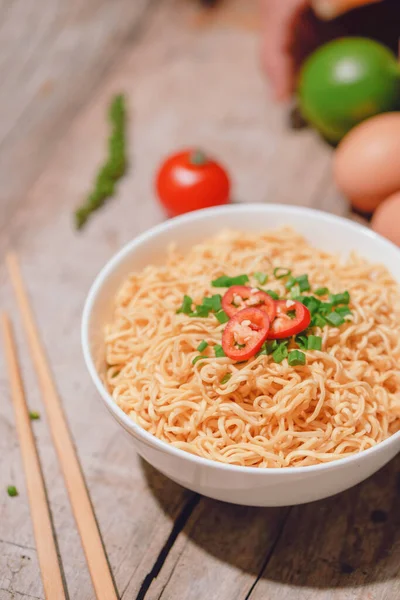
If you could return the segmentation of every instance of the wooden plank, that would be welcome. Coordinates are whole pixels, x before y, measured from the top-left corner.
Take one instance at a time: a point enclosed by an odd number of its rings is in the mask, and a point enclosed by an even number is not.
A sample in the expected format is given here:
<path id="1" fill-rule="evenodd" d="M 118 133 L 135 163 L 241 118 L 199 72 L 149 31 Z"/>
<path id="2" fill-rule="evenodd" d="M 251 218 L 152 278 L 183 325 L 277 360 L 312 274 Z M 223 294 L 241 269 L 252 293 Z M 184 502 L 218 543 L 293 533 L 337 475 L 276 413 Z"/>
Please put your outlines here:
<path id="1" fill-rule="evenodd" d="M 85 103 L 89 101 L 103 77 L 117 60 L 122 50 L 140 31 L 147 19 L 146 9 L 155 4 L 155 0 L 95 0 L 59 2 L 51 0 L 37 0 L 30 4 L 24 0 L 0 0 L 1 27 L 0 32 L 0 44 L 2 51 L 0 62 L 0 79 L 3 85 L 0 100 L 0 175 L 2 182 L 0 197 L 0 227 L 4 225 L 23 198 L 30 185 L 43 169 L 55 148 L 62 140 L 73 118 Z"/>
<path id="2" fill-rule="evenodd" d="M 288 508 L 263 509 L 232 505 L 207 499 L 203 499 L 196 508 L 168 558 L 162 573 L 149 590 L 148 600 L 174 600 L 178 598 L 184 598 L 188 600 L 202 600 L 206 592 L 208 600 L 244 600 L 248 593 L 264 563 L 266 555 L 271 552 L 288 513 Z"/>
<path id="3" fill-rule="evenodd" d="M 6 600 L 13 597 L 18 598 L 23 597 L 27 599 L 36 598 L 42 599 L 42 587 L 40 579 L 38 576 L 39 566 L 35 549 L 7 541 L 0 540 L 0 598 Z"/>
<path id="4" fill-rule="evenodd" d="M 400 457 L 397 458 L 371 478 L 354 488 L 326 500 L 292 508 L 275 550 L 248 600 L 263 600 L 268 597 L 276 597 L 282 600 L 354 600 L 389 600 L 400 596 L 400 516 L 398 511 L 400 491 L 399 469 Z"/>

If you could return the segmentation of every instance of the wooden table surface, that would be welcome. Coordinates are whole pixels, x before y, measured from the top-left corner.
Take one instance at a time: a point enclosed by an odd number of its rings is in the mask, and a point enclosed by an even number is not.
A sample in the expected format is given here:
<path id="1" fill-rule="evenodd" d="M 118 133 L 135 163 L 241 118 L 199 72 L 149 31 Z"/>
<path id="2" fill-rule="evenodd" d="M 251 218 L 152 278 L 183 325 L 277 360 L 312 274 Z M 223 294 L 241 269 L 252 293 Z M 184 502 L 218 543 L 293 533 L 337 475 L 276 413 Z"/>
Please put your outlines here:
<path id="1" fill-rule="evenodd" d="M 85 295 L 97 271 L 122 244 L 164 218 L 152 190 L 154 171 L 164 153 L 189 144 L 200 144 L 223 159 L 234 177 L 235 198 L 244 202 L 277 202 L 311 206 L 346 216 L 347 204 L 334 190 L 330 177 L 331 151 L 312 131 L 291 131 L 287 126 L 287 108 L 274 106 L 259 68 L 257 20 L 249 3 L 233 1 L 209 19 L 189 0 L 87 0 L 53 1 L 1 0 L 0 119 L 0 308 L 8 310 L 15 321 L 30 407 L 43 415 L 34 425 L 70 600 L 92 600 L 94 594 L 52 444 L 36 382 L 3 260 L 5 251 L 11 246 L 18 251 L 34 308 L 80 458 L 120 596 L 123 600 L 394 600 L 400 597 L 400 460 L 396 460 L 364 483 L 335 497 L 304 506 L 265 509 L 235 506 L 203 498 L 178 486 L 150 468 L 135 453 L 130 441 L 103 408 L 84 366 L 80 349 L 79 322 Z M 0 600 L 40 600 L 44 598 L 31 524 L 25 484 L 4 363 L 0 355 Z M 71 212 L 84 197 L 104 153 L 106 130 L 105 111 L 112 95 L 123 89 L 129 101 L 130 169 L 113 200 L 78 234 L 72 226 Z M 5 487 L 16 484 L 20 496 L 9 499 Z"/>

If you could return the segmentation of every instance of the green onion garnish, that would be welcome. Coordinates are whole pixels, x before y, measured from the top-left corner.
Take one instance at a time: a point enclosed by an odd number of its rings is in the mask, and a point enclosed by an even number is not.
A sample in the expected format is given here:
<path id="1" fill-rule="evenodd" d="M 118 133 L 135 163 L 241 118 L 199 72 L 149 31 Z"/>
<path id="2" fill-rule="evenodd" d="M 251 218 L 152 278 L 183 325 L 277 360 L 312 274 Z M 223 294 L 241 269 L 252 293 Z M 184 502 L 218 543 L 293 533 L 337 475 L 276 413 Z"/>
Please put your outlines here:
<path id="1" fill-rule="evenodd" d="M 345 292 L 337 294 L 331 294 L 329 297 L 329 301 L 335 306 L 341 304 L 349 304 L 350 300 L 350 295 L 348 291 L 345 291 Z"/>
<path id="2" fill-rule="evenodd" d="M 288 362 L 290 366 L 305 365 L 306 363 L 306 355 L 302 352 L 298 350 L 293 350 L 289 352 L 288 357 Z"/>
<path id="3" fill-rule="evenodd" d="M 222 310 L 218 311 L 220 312 L 215 313 L 215 316 L 219 322 L 219 323 L 223 324 L 229 321 L 229 316 Z"/>
<path id="4" fill-rule="evenodd" d="M 202 303 L 203 305 L 208 307 L 211 311 L 217 312 L 222 309 L 221 308 L 221 300 L 222 298 L 220 294 L 216 294 L 210 297 L 204 297 Z"/>
<path id="5" fill-rule="evenodd" d="M 208 306 L 202 305 L 197 305 L 194 313 L 193 313 L 189 316 L 205 318 L 209 317 L 210 309 Z"/>
<path id="6" fill-rule="evenodd" d="M 230 287 L 234 285 L 243 285 L 249 281 L 249 277 L 245 274 L 234 277 L 230 277 L 226 275 L 223 275 L 216 279 L 211 282 L 212 287 Z"/>
<path id="7" fill-rule="evenodd" d="M 289 290 L 295 285 L 296 281 L 296 279 L 292 276 L 291 275 L 285 284 L 285 288 L 288 290 Z"/>
<path id="8" fill-rule="evenodd" d="M 322 338 L 319 336 L 310 335 L 308 338 L 307 343 L 307 349 L 310 350 L 316 350 L 320 351 L 322 348 Z"/>
<path id="9" fill-rule="evenodd" d="M 207 348 L 208 344 L 205 340 L 202 340 L 198 346 L 197 349 L 197 351 L 202 352 Z"/>
<path id="10" fill-rule="evenodd" d="M 220 384 L 222 385 L 228 382 L 232 376 L 232 374 L 230 373 L 226 373 L 222 379 L 221 378 Z"/>
<path id="11" fill-rule="evenodd" d="M 254 278 L 261 284 L 259 285 L 264 285 L 267 281 L 269 276 L 261 272 L 255 272 L 254 274 Z"/>
<path id="12" fill-rule="evenodd" d="M 203 355 L 199 355 L 197 356 L 192 360 L 192 364 L 194 365 L 201 359 L 207 358 L 207 357 Z"/>
<path id="13" fill-rule="evenodd" d="M 322 328 L 327 324 L 326 320 L 321 314 L 317 313 L 312 318 L 310 326 L 312 327 L 316 326 Z"/>
<path id="14" fill-rule="evenodd" d="M 272 355 L 273 360 L 277 363 L 281 363 L 288 355 L 287 343 L 280 343 Z"/>
<path id="15" fill-rule="evenodd" d="M 291 287 L 290 294 L 291 299 L 295 299 L 296 298 L 300 295 L 300 287 L 298 283 L 296 283 Z"/>
<path id="16" fill-rule="evenodd" d="M 14 497 L 18 496 L 18 491 L 16 487 L 14 486 L 8 486 L 7 488 L 7 492 L 10 497 Z"/>
<path id="17" fill-rule="evenodd" d="M 289 269 L 282 267 L 276 267 L 273 272 L 274 275 L 276 279 L 280 279 L 291 275 L 292 271 Z"/>
<path id="18" fill-rule="evenodd" d="M 332 303 L 328 302 L 321 302 L 319 306 L 318 312 L 322 315 L 324 315 L 324 316 L 332 312 L 333 307 Z"/>
<path id="19" fill-rule="evenodd" d="M 278 341 L 276 340 L 270 340 L 266 342 L 265 342 L 262 347 L 260 351 L 257 354 L 257 356 L 262 355 L 270 355 L 277 349 L 278 345 Z"/>
<path id="20" fill-rule="evenodd" d="M 297 277 L 296 276 L 296 281 L 298 284 L 300 288 L 300 292 L 309 291 L 311 288 L 308 278 L 308 274 L 304 274 Z"/>
<path id="21" fill-rule="evenodd" d="M 348 306 L 339 306 L 335 308 L 335 311 L 344 317 L 350 315 L 352 315 L 352 312 Z"/>
<path id="22" fill-rule="evenodd" d="M 312 315 L 316 312 L 318 312 L 320 307 L 321 303 L 318 299 L 312 296 L 306 296 L 308 297 L 304 297 L 302 303 L 307 307 L 311 314 Z"/>
<path id="23" fill-rule="evenodd" d="M 35 411 L 31 411 L 30 413 L 29 411 L 29 416 L 30 420 L 39 420 L 40 418 L 40 413 Z"/>
<path id="24" fill-rule="evenodd" d="M 321 288 L 318 288 L 314 291 L 315 295 L 319 296 L 323 296 L 328 294 L 329 292 L 328 288 L 324 287 L 319 287 Z"/>
<path id="25" fill-rule="evenodd" d="M 299 334 L 295 336 L 295 340 L 299 347 L 303 349 L 307 349 L 308 347 L 308 339 L 307 335 L 303 334 Z"/>
<path id="26" fill-rule="evenodd" d="M 325 316 L 327 322 L 333 326 L 337 327 L 345 323 L 344 317 L 335 311 L 332 312 Z"/>
<path id="27" fill-rule="evenodd" d="M 191 313 L 191 309 L 193 302 L 192 298 L 186 295 L 184 295 L 183 301 L 181 307 L 176 311 L 178 315 L 180 313 L 189 314 Z"/>
<path id="28" fill-rule="evenodd" d="M 225 357 L 226 355 L 221 345 L 215 345 L 214 347 L 215 357 Z"/>
<path id="29" fill-rule="evenodd" d="M 279 296 L 275 291 L 271 290 L 265 290 L 266 292 L 272 299 L 277 300 L 279 299 Z"/>

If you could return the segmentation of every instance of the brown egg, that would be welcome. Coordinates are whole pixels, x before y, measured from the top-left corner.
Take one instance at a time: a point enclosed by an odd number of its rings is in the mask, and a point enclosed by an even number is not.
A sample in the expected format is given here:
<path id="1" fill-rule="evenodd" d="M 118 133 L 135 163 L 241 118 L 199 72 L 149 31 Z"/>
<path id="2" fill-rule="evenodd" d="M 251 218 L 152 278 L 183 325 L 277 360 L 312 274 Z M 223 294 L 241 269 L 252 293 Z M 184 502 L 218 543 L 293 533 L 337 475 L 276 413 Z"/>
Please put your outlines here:
<path id="1" fill-rule="evenodd" d="M 400 246 L 400 191 L 387 198 L 382 204 L 381 202 L 374 215 L 371 223 L 374 230 L 394 243 Z"/>
<path id="2" fill-rule="evenodd" d="M 359 211 L 371 212 L 387 197 L 400 189 L 400 111 L 378 115 L 363 122 L 350 131 L 343 139 L 336 150 L 334 160 L 334 178 L 339 189 Z"/>

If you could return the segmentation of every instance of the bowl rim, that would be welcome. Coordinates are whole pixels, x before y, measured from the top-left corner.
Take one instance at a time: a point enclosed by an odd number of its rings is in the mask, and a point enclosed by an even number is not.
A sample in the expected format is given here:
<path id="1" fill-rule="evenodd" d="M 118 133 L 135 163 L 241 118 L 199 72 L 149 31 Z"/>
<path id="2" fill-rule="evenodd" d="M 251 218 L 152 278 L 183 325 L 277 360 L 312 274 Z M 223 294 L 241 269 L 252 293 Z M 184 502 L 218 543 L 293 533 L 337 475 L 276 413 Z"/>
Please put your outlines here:
<path id="1" fill-rule="evenodd" d="M 245 474 L 262 476 L 266 474 L 273 474 L 280 477 L 286 474 L 316 473 L 330 469 L 340 468 L 365 458 L 397 442 L 400 438 L 400 430 L 388 438 L 367 449 L 350 456 L 315 465 L 275 468 L 277 467 L 252 467 L 223 463 L 195 455 L 175 447 L 149 433 L 134 422 L 116 403 L 105 387 L 95 366 L 90 349 L 89 336 L 89 325 L 92 312 L 97 296 L 104 282 L 124 259 L 143 243 L 163 232 L 173 229 L 177 225 L 183 224 L 211 215 L 222 215 L 233 212 L 284 212 L 293 214 L 307 214 L 327 224 L 335 222 L 351 231 L 363 234 L 370 238 L 371 242 L 376 243 L 384 250 L 396 251 L 400 255 L 400 249 L 392 243 L 363 225 L 333 214 L 312 208 L 282 204 L 240 203 L 242 204 L 231 204 L 194 211 L 162 222 L 136 236 L 111 257 L 96 276 L 89 290 L 84 306 L 81 324 L 81 342 L 85 363 L 92 380 L 104 403 L 113 416 L 126 431 L 146 445 L 163 452 L 194 463 L 200 466 Z"/>

